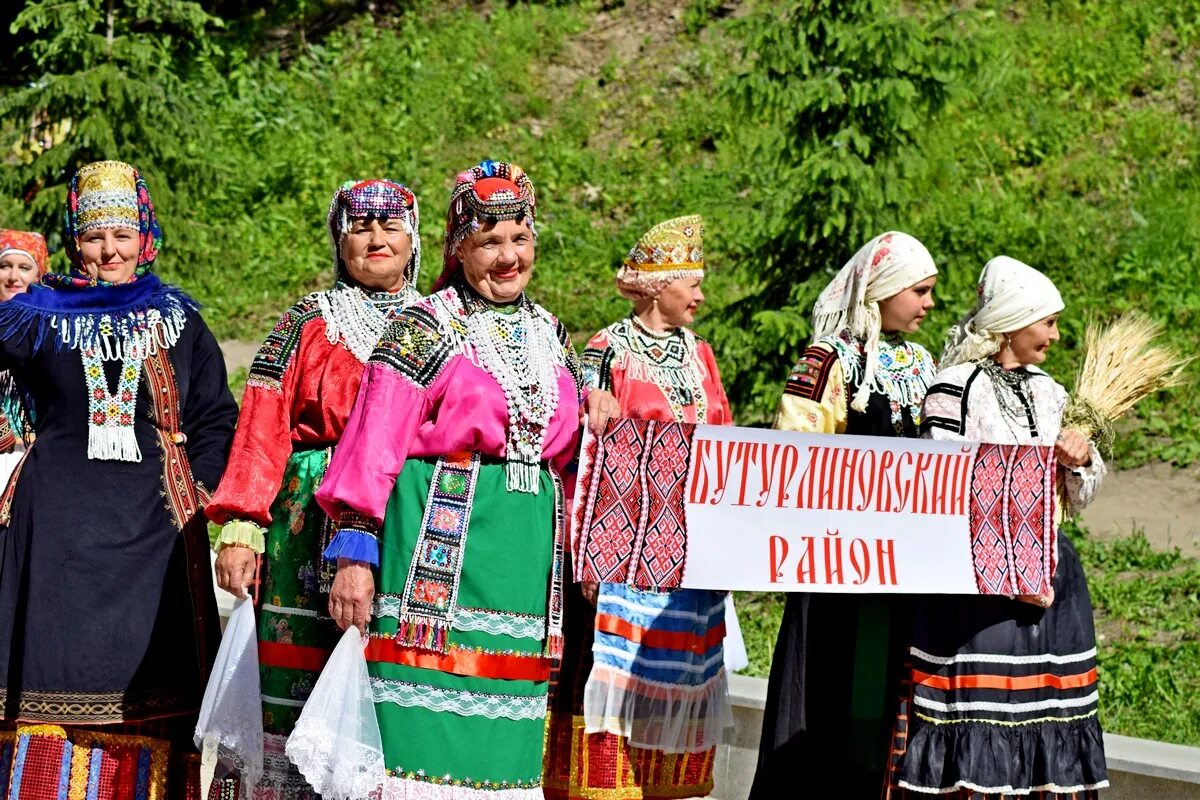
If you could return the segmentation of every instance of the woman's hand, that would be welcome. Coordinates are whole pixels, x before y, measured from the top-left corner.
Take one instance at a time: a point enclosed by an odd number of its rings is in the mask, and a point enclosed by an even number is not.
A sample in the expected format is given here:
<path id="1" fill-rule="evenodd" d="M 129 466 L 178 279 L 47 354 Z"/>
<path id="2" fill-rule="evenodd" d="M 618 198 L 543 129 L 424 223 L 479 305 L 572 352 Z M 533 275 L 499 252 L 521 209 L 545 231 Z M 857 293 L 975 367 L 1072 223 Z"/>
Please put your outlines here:
<path id="1" fill-rule="evenodd" d="M 583 581 L 578 584 L 584 598 L 594 607 L 597 602 L 599 583 L 594 581 Z"/>
<path id="2" fill-rule="evenodd" d="M 589 392 L 586 405 L 590 431 L 593 435 L 598 436 L 602 435 L 609 420 L 620 417 L 620 407 L 612 393 L 606 390 L 594 389 Z"/>
<path id="3" fill-rule="evenodd" d="M 1068 467 L 1081 467 L 1088 466 L 1091 462 L 1089 442 L 1080 432 L 1073 430 L 1062 430 L 1055 443 L 1055 451 L 1058 462 Z"/>
<path id="4" fill-rule="evenodd" d="M 246 546 L 224 545 L 218 553 L 214 567 L 218 587 L 242 599 L 246 598 L 245 588 L 254 581 L 257 560 L 255 551 Z"/>
<path id="5" fill-rule="evenodd" d="M 329 594 L 329 614 L 342 631 L 353 625 L 365 632 L 370 616 L 371 606 L 375 590 L 373 574 L 370 564 L 339 557 L 337 572 Z"/>
<path id="6" fill-rule="evenodd" d="M 1041 594 L 1031 594 L 1015 595 L 1013 599 L 1043 608 L 1048 608 L 1053 604 L 1055 597 L 1054 587 L 1050 587 L 1047 593 Z"/>

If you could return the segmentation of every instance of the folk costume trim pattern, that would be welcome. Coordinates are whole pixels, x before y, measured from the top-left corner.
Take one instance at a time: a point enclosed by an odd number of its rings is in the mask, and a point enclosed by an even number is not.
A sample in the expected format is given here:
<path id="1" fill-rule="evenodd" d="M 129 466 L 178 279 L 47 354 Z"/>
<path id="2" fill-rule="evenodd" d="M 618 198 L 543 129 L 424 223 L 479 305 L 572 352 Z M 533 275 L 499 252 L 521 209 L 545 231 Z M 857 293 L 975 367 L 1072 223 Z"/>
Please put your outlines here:
<path id="1" fill-rule="evenodd" d="M 927 389 L 934 377 L 936 368 L 933 357 L 924 347 L 893 334 L 876 342 L 876 360 L 874 370 L 867 370 L 866 361 L 869 357 L 863 341 L 850 338 L 849 331 L 844 331 L 838 336 L 819 339 L 818 344 L 826 345 L 836 354 L 846 380 L 852 386 L 861 386 L 868 372 L 873 372 L 871 390 L 888 397 L 891 407 L 891 422 L 898 435 L 902 435 L 904 427 L 903 409 L 907 407 L 914 425 L 920 426 L 921 406 Z M 821 365 L 808 362 L 813 369 L 808 371 L 814 384 L 821 382 L 817 376 L 828 371 Z M 810 356 L 807 350 L 801 362 Z"/>
<path id="2" fill-rule="evenodd" d="M 614 364 L 624 370 L 628 379 L 650 383 L 661 389 L 675 419 L 684 420 L 684 407 L 694 406 L 697 420 L 707 420 L 708 395 L 704 385 L 709 374 L 697 353 L 697 336 L 689 329 L 682 327 L 662 332 L 650 331 L 636 316 L 632 315 L 604 330 L 606 349 L 588 347 L 581 360 L 585 383 L 602 388 L 611 386 L 611 370 Z"/>

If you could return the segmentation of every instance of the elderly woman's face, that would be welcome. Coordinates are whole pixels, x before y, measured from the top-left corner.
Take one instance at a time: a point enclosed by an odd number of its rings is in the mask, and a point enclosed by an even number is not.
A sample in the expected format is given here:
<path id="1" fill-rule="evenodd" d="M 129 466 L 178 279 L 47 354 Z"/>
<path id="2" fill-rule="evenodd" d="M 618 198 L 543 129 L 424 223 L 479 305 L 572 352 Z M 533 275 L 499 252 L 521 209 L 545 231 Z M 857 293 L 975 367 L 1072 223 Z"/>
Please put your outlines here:
<path id="1" fill-rule="evenodd" d="M 397 291 L 405 286 L 405 271 L 413 250 L 413 242 L 402 220 L 396 218 L 372 219 L 354 219 L 341 244 L 341 258 L 352 279 L 367 289 L 378 291 Z"/>
<path id="2" fill-rule="evenodd" d="M 483 297 L 494 302 L 504 303 L 516 300 L 524 290 L 531 277 L 535 256 L 535 242 L 533 233 L 524 221 L 504 220 L 469 234 L 457 250 L 466 280 Z"/>
<path id="3" fill-rule="evenodd" d="M 680 278 L 664 286 L 655 298 L 655 304 L 663 322 L 670 328 L 684 327 L 693 323 L 696 311 L 705 299 L 701 286 L 702 278 Z"/>
<path id="4" fill-rule="evenodd" d="M 917 331 L 929 310 L 934 307 L 933 290 L 936 280 L 936 275 L 925 279 L 880 302 L 881 329 L 886 332 L 904 332 L 909 333 Z"/>
<path id="5" fill-rule="evenodd" d="M 1048 351 L 1054 342 L 1058 341 L 1060 336 L 1057 326 L 1059 315 L 1055 314 L 1044 319 L 1006 335 L 1006 344 L 1004 348 L 1011 354 L 1011 360 L 1022 366 L 1039 364 L 1046 360 Z M 1001 356 L 1007 355 L 1002 350 Z"/>
<path id="6" fill-rule="evenodd" d="M 139 238 L 138 231 L 129 227 L 118 228 L 95 228 L 84 233 L 79 239 L 79 248 L 83 264 L 83 271 L 93 278 L 119 284 L 129 282 L 133 277 L 137 266 L 139 250 Z"/>
<path id="7" fill-rule="evenodd" d="M 12 252 L 0 257 L 0 302 L 7 301 L 17 294 L 24 293 L 30 284 L 38 279 L 38 268 L 33 259 L 19 253 Z"/>

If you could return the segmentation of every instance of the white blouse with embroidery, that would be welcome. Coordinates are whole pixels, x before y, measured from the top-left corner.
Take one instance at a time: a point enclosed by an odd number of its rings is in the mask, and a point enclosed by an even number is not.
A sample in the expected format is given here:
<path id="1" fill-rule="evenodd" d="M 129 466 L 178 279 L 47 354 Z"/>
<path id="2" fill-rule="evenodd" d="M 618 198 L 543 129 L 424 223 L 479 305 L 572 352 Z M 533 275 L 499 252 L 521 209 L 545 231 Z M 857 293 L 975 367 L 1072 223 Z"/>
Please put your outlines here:
<path id="1" fill-rule="evenodd" d="M 1067 391 L 1044 371 L 1032 366 L 1010 372 L 1012 382 L 994 380 L 989 369 L 977 363 L 957 364 L 937 374 L 925 398 L 921 425 L 922 437 L 943 440 L 961 440 L 1008 444 L 1030 444 L 1053 446 L 1061 429 L 1061 418 L 1068 400 Z M 1072 509 L 1078 510 L 1090 504 L 1106 473 L 1106 466 L 1094 444 L 1089 443 L 1090 465 L 1074 468 L 1063 466 L 1066 495 Z"/>

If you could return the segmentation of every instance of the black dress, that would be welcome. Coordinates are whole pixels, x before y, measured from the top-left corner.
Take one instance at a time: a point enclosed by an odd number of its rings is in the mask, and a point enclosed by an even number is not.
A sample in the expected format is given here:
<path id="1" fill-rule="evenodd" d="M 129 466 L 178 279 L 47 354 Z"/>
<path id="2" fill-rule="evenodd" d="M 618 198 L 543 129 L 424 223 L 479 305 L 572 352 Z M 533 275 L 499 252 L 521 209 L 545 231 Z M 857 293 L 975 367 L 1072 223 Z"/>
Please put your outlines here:
<path id="1" fill-rule="evenodd" d="M 10 368 L 34 400 L 39 433 L 0 502 L 0 595 L 0 698 L 7 723 L 52 723 L 68 731 L 77 726 L 118 734 L 170 731 L 177 742 L 188 742 L 219 636 L 204 516 L 197 513 L 223 473 L 237 414 L 217 341 L 189 302 L 183 326 L 169 347 L 160 347 L 144 359 L 136 396 L 134 430 L 141 461 L 99 460 L 88 457 L 89 394 L 81 353 L 27 322 L 14 325 L 10 316 L 0 338 L 0 368 Z M 149 274 L 138 280 L 141 297 L 150 289 L 150 303 L 170 291 Z M 109 387 L 117 385 L 122 362 L 102 361 Z M 99 304 L 121 287 L 95 287 Z"/>
<path id="2" fill-rule="evenodd" d="M 793 790 L 837 790 L 839 798 L 876 798 L 883 784 L 895 710 L 898 704 L 909 625 L 909 600 L 902 596 L 857 595 L 789 592 L 771 665 L 757 767 L 750 800 L 773 800 Z M 848 407 L 859 385 L 849 376 L 843 388 L 829 385 L 830 370 L 841 354 L 843 366 L 855 353 L 842 342 L 839 347 L 809 347 L 788 380 L 784 403 L 791 397 L 826 405 L 831 392 L 844 391 L 847 405 L 844 433 L 855 435 L 917 438 L 918 426 L 911 404 L 896 402 L 882 392 L 872 391 L 863 413 Z M 915 345 L 905 345 L 919 351 L 918 358 L 933 366 L 928 353 Z M 845 375 L 854 376 L 859 370 L 842 368 Z"/>

